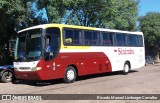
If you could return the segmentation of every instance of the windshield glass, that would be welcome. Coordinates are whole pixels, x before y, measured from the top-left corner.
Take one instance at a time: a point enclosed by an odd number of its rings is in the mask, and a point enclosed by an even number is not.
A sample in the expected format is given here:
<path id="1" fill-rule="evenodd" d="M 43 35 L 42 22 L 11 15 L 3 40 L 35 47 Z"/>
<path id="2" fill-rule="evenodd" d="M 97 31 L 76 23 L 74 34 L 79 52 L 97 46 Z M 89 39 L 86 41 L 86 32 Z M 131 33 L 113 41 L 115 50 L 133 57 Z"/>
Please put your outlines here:
<path id="1" fill-rule="evenodd" d="M 17 59 L 17 60 L 21 61 L 30 60 L 28 61 L 35 60 L 36 60 L 40 58 L 42 54 L 42 44 L 41 33 L 41 29 L 35 29 L 33 30 L 25 31 L 20 33 L 18 38 L 17 41 L 17 52 L 15 54 L 17 55 L 15 55 Z"/>

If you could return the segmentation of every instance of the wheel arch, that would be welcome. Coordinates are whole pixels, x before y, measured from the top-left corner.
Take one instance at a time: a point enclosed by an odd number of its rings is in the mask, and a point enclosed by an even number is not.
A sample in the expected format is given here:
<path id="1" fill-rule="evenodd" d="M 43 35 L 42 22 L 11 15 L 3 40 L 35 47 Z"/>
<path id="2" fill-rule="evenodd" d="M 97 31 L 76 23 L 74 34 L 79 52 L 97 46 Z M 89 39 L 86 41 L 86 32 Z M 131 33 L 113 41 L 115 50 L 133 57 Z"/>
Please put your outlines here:
<path id="1" fill-rule="evenodd" d="M 126 60 L 124 64 L 127 63 L 129 65 L 129 69 L 131 69 L 131 64 L 129 60 Z"/>
<path id="2" fill-rule="evenodd" d="M 78 69 L 76 65 L 72 64 L 68 65 L 67 67 L 71 66 L 75 68 L 77 75 L 78 77 Z"/>

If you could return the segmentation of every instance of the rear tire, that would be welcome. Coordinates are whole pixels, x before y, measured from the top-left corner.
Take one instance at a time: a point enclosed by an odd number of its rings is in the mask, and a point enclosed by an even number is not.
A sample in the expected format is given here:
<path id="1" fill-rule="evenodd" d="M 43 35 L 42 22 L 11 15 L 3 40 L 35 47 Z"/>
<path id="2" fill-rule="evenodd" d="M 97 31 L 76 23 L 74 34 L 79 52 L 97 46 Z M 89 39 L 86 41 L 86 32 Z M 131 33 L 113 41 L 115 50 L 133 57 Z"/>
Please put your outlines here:
<path id="1" fill-rule="evenodd" d="M 1 82 L 5 83 L 10 82 L 13 80 L 13 73 L 9 71 L 5 71 L 2 75 L 1 80 Z"/>
<path id="2" fill-rule="evenodd" d="M 123 74 L 126 75 L 129 73 L 130 69 L 129 63 L 126 62 L 124 65 L 123 70 Z"/>
<path id="3" fill-rule="evenodd" d="M 65 75 L 64 78 L 64 82 L 67 83 L 72 83 L 76 80 L 77 74 L 75 68 L 72 66 L 68 66 L 66 69 Z"/>

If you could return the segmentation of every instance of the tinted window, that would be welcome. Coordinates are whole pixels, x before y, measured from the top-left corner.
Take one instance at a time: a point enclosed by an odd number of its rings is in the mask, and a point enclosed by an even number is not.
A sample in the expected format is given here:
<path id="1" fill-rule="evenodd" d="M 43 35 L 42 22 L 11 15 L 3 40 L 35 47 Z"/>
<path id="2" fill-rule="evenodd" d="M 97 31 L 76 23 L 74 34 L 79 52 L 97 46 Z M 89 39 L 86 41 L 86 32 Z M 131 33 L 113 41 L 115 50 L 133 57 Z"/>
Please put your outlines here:
<path id="1" fill-rule="evenodd" d="M 117 33 L 116 36 L 116 43 L 118 46 L 122 46 L 123 45 L 122 36 L 121 34 Z"/>
<path id="2" fill-rule="evenodd" d="M 138 35 L 134 35 L 134 46 L 139 46 L 139 44 Z"/>
<path id="3" fill-rule="evenodd" d="M 76 29 L 64 29 L 64 43 L 67 45 L 77 45 L 81 44 L 81 31 Z"/>
<path id="4" fill-rule="evenodd" d="M 73 30 L 74 35 L 74 39 L 73 44 L 81 44 L 81 31 L 79 30 Z"/>
<path id="5" fill-rule="evenodd" d="M 143 46 L 143 40 L 142 35 L 135 35 L 129 34 L 128 37 L 128 44 L 129 46 L 133 46 L 138 47 L 139 46 Z"/>
<path id="6" fill-rule="evenodd" d="M 134 36 L 129 34 L 128 37 L 128 42 L 129 46 L 133 46 L 134 44 L 134 37 L 133 39 Z"/>
<path id="7" fill-rule="evenodd" d="M 65 44 L 73 44 L 73 31 L 68 29 L 66 30 L 65 31 L 65 41 L 64 39 Z"/>
<path id="8" fill-rule="evenodd" d="M 47 28 L 46 31 L 45 47 L 45 55 L 44 53 L 45 57 L 45 60 L 50 60 L 54 58 L 54 56 L 55 58 L 57 54 L 58 54 L 60 46 L 60 29 L 58 28 Z"/>
<path id="9" fill-rule="evenodd" d="M 127 34 L 123 34 L 117 33 L 116 36 L 116 42 L 118 46 L 127 46 Z"/>
<path id="10" fill-rule="evenodd" d="M 107 45 L 112 45 L 113 44 L 112 39 L 113 41 L 112 36 L 110 33 L 102 33 L 103 43 L 101 44 L 105 45 L 109 46 Z"/>
<path id="11" fill-rule="evenodd" d="M 84 31 L 84 43 L 88 45 L 91 45 L 92 43 L 92 32 L 90 31 Z"/>
<path id="12" fill-rule="evenodd" d="M 142 35 L 138 35 L 139 42 L 139 46 L 143 47 L 143 39 Z"/>
<path id="13" fill-rule="evenodd" d="M 92 44 L 94 45 L 98 45 L 99 43 L 99 34 L 101 33 L 97 32 L 93 32 Z"/>
<path id="14" fill-rule="evenodd" d="M 122 34 L 122 44 L 123 46 L 127 46 L 127 34 Z"/>

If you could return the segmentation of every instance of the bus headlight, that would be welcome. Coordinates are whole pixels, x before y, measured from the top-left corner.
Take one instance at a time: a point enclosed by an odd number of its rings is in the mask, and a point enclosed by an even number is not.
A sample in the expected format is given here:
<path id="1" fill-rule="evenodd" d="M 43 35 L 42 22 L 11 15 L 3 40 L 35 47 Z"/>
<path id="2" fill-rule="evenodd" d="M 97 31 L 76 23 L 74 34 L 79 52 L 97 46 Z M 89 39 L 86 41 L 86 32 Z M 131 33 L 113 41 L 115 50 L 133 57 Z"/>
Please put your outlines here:
<path id="1" fill-rule="evenodd" d="M 41 70 L 41 67 L 33 67 L 32 66 L 31 71 L 36 71 Z"/>

